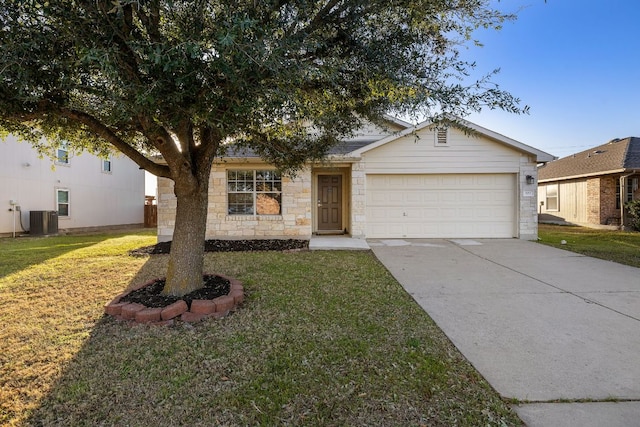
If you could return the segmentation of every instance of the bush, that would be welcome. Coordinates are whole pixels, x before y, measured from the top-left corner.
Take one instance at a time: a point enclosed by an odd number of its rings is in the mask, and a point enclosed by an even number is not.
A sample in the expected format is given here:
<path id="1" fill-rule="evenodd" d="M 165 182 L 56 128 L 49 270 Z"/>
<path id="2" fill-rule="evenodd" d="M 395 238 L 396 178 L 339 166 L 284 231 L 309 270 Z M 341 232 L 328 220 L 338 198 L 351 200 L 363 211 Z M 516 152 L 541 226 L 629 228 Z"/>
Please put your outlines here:
<path id="1" fill-rule="evenodd" d="M 625 207 L 628 211 L 630 220 L 630 225 L 635 231 L 640 231 L 640 200 L 636 200 L 625 203 Z"/>

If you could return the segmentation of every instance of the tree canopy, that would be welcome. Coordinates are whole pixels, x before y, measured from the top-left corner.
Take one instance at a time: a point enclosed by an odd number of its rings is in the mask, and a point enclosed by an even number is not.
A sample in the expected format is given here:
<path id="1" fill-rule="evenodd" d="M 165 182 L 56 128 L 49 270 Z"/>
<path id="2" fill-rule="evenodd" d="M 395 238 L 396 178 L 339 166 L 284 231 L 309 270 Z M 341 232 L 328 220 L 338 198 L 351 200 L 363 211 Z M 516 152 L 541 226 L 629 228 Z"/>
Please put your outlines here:
<path id="1" fill-rule="evenodd" d="M 491 82 L 493 72 L 478 81 L 468 81 L 474 65 L 460 60 L 459 48 L 472 41 L 476 28 L 499 28 L 505 19 L 514 18 L 491 8 L 488 0 L 94 0 L 0 0 L 0 131 L 13 133 L 43 149 L 64 140 L 77 147 L 102 154 L 113 147 L 153 174 L 174 180 L 179 207 L 194 211 L 193 194 L 198 194 L 202 218 L 211 165 L 231 142 L 248 147 L 283 171 L 293 171 L 308 160 L 320 158 L 329 148 L 366 121 L 380 123 L 385 114 L 424 117 L 465 114 L 486 107 L 521 112 L 517 99 Z M 192 232 L 184 231 L 178 218 L 173 242 L 179 234 L 204 236 L 204 225 Z M 161 154 L 165 165 L 152 161 L 153 154 Z"/>

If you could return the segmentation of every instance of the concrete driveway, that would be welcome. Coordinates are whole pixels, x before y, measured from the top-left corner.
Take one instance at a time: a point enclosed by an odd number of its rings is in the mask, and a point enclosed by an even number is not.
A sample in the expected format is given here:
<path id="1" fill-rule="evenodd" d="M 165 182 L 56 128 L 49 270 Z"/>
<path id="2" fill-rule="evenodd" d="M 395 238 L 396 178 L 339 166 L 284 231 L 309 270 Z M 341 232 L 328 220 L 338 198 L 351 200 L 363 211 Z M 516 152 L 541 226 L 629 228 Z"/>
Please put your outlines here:
<path id="1" fill-rule="evenodd" d="M 463 354 L 503 397 L 524 402 L 513 407 L 528 426 L 640 426 L 640 269 L 592 258 L 530 242 L 513 239 L 481 239 L 477 240 L 369 240 L 369 245 L 379 259 L 434 320 Z"/>

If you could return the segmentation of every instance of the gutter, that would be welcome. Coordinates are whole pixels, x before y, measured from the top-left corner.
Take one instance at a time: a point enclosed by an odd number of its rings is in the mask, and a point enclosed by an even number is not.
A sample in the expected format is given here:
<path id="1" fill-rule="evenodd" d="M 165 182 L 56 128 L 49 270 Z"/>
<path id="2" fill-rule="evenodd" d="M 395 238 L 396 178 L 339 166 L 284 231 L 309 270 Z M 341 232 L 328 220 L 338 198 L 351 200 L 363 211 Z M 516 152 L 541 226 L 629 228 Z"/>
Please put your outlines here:
<path id="1" fill-rule="evenodd" d="M 625 173 L 626 169 L 617 169 L 619 170 L 602 171 L 591 173 L 577 175 L 558 177 L 554 178 L 540 179 L 537 181 L 540 183 L 544 183 L 551 182 L 568 180 L 575 179 L 592 177 L 606 175 L 621 173 Z"/>

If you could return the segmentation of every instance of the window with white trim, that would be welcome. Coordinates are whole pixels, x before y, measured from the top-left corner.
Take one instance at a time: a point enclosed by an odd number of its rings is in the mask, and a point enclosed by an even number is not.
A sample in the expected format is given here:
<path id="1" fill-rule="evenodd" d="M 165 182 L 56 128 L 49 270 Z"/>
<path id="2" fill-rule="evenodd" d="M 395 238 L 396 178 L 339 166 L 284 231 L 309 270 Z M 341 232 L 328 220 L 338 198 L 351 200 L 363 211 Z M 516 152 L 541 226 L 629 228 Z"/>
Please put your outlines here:
<path id="1" fill-rule="evenodd" d="M 58 215 L 60 217 L 66 217 L 70 216 L 70 193 L 68 189 L 56 189 L 56 203 Z"/>
<path id="2" fill-rule="evenodd" d="M 56 162 L 57 164 L 68 165 L 69 163 L 69 152 L 68 141 L 67 143 L 66 141 L 61 143 L 56 152 Z"/>
<path id="3" fill-rule="evenodd" d="M 281 173 L 273 170 L 227 170 L 227 183 L 228 215 L 281 215 L 282 185 Z"/>
<path id="4" fill-rule="evenodd" d="M 638 178 L 627 178 L 626 183 L 625 202 L 629 202 L 634 200 L 634 194 L 638 189 Z M 620 181 L 619 178 L 616 182 L 616 209 L 620 209 L 621 199 L 621 192 Z"/>
<path id="5" fill-rule="evenodd" d="M 627 202 L 635 200 L 634 199 L 634 195 L 635 193 L 638 189 L 638 178 L 627 178 L 627 191 L 626 196 Z"/>
<path id="6" fill-rule="evenodd" d="M 103 159 L 101 160 L 102 168 L 102 172 L 105 173 L 111 173 L 112 171 L 112 165 L 111 158 L 107 158 L 109 159 Z"/>
<path id="7" fill-rule="evenodd" d="M 434 145 L 436 146 L 440 146 L 444 147 L 449 145 L 449 135 L 448 128 L 436 128 L 434 134 Z"/>
<path id="8" fill-rule="evenodd" d="M 545 202 L 547 211 L 559 211 L 559 189 L 558 184 L 549 184 L 545 186 L 546 192 L 546 200 Z"/>

